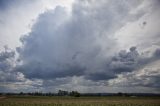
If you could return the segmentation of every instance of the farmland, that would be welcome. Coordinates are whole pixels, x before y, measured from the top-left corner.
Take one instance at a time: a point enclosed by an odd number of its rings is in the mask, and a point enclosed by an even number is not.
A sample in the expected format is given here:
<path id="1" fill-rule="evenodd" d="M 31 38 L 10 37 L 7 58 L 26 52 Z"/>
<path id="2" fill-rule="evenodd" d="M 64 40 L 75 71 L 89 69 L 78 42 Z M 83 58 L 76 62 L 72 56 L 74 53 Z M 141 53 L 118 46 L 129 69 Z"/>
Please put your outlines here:
<path id="1" fill-rule="evenodd" d="M 65 96 L 61 97 L 51 96 L 53 97 L 45 96 L 1 96 L 0 99 L 0 106 L 160 106 L 160 97 L 120 97 L 116 96 L 110 97 L 75 97 Z"/>

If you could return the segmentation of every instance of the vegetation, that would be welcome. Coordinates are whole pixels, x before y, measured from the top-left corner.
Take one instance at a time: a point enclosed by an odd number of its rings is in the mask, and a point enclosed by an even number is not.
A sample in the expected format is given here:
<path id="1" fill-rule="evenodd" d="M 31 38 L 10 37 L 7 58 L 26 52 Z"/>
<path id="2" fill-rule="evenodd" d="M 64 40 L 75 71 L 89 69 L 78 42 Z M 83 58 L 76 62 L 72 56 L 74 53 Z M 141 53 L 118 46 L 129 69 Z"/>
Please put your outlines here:
<path id="1" fill-rule="evenodd" d="M 100 97 L 81 97 L 83 96 L 76 98 L 78 97 L 68 96 L 29 96 L 19 95 L 15 96 L 11 95 L 13 96 L 0 96 L 0 106 L 160 106 L 160 97 L 128 97 L 118 96 Z"/>

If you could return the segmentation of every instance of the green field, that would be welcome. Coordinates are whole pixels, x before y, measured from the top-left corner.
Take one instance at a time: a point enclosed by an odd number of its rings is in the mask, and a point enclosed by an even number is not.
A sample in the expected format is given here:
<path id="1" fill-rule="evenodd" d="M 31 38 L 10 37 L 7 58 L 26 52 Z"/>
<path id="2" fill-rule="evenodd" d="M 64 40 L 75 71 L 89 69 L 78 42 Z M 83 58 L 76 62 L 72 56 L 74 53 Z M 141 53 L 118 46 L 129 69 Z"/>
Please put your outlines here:
<path id="1" fill-rule="evenodd" d="M 160 106 L 160 97 L 52 97 L 34 96 L 1 96 L 0 99 L 0 106 Z"/>

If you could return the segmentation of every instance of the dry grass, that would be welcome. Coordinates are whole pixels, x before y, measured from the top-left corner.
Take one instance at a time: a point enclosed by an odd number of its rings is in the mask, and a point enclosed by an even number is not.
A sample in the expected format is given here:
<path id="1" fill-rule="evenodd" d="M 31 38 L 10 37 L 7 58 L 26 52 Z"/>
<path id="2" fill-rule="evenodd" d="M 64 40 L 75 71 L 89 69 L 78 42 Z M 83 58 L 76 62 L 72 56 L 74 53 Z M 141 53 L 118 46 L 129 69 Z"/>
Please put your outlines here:
<path id="1" fill-rule="evenodd" d="M 156 97 L 133 97 L 135 98 L 129 97 L 81 97 L 77 98 L 73 97 L 43 97 L 25 96 L 10 96 L 6 97 L 0 97 L 0 106 L 160 106 L 160 98 Z"/>

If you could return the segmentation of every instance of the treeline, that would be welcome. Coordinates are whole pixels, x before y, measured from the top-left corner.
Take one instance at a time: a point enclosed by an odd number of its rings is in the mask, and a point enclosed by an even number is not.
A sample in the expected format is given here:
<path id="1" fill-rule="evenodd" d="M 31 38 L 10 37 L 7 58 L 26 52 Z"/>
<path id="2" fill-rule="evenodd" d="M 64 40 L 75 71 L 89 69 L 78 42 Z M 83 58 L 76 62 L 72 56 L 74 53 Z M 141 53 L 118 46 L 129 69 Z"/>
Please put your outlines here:
<path id="1" fill-rule="evenodd" d="M 33 96 L 69 96 L 80 97 L 80 93 L 77 91 L 72 91 L 70 92 L 62 90 L 60 90 L 56 93 L 48 92 L 49 93 L 37 92 L 30 92 L 26 93 L 22 92 L 18 93 L 0 93 L 0 95 L 23 95 L 26 96 L 24 95 L 28 96 L 26 95 L 30 96 L 28 95 Z"/>
<path id="2" fill-rule="evenodd" d="M 49 93 L 37 92 L 30 92 L 26 93 L 22 92 L 18 93 L 0 93 L 0 95 L 15 95 L 30 96 L 71 96 L 76 97 L 85 96 L 83 97 L 88 96 L 94 96 L 92 97 L 97 96 L 115 96 L 130 97 L 141 97 L 146 96 L 144 97 L 149 96 L 149 97 L 152 96 L 156 97 L 154 96 L 160 97 L 160 94 L 150 93 L 120 93 L 122 92 L 114 93 L 80 93 L 77 91 L 73 91 L 69 92 L 69 91 L 60 90 L 56 93 L 48 92 Z"/>

